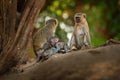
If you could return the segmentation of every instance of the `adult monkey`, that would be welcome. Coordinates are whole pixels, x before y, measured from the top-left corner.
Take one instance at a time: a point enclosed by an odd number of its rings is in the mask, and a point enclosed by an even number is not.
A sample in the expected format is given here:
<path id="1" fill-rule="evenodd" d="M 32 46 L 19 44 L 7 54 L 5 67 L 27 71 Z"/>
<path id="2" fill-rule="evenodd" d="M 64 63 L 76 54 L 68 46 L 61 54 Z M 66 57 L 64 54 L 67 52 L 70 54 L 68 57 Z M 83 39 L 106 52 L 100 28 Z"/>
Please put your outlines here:
<path id="1" fill-rule="evenodd" d="M 71 50 L 74 45 L 77 49 L 82 49 L 80 48 L 84 45 L 87 46 L 91 44 L 91 40 L 89 31 L 89 27 L 86 19 L 86 14 L 84 13 L 76 13 L 74 17 L 75 24 L 73 33 L 71 38 L 70 45 Z"/>
<path id="2" fill-rule="evenodd" d="M 47 20 L 44 27 L 36 32 L 33 38 L 33 48 L 35 52 L 35 55 L 38 56 L 37 52 L 41 49 L 42 49 L 43 46 L 49 39 L 50 38 L 56 35 L 55 34 L 55 33 L 58 23 L 57 19 L 51 19 Z"/>

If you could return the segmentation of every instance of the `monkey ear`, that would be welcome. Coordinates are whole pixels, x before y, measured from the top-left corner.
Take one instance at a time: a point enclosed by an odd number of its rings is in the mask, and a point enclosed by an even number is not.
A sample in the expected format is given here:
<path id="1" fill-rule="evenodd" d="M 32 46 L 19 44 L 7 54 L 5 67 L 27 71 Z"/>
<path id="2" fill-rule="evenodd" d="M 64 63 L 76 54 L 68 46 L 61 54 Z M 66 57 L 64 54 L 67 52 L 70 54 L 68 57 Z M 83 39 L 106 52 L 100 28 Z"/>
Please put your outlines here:
<path id="1" fill-rule="evenodd" d="M 86 18 L 86 14 L 84 12 L 83 14 L 84 18 Z"/>
<path id="2" fill-rule="evenodd" d="M 55 25 L 58 25 L 58 21 L 59 20 L 55 19 Z"/>

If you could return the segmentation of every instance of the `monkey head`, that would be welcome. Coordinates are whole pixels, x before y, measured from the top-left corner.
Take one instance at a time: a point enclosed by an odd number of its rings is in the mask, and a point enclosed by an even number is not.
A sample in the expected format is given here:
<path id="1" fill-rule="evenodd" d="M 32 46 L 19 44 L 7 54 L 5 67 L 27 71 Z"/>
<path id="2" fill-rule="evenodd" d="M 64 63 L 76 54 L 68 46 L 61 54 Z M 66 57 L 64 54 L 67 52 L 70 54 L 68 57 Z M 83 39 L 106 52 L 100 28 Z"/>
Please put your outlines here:
<path id="1" fill-rule="evenodd" d="M 74 17 L 74 21 L 77 23 L 79 23 L 86 19 L 86 14 L 84 13 L 76 13 Z"/>
<path id="2" fill-rule="evenodd" d="M 56 27 L 58 24 L 58 20 L 56 19 L 50 18 L 52 19 L 50 19 L 46 21 L 46 25 L 49 24 L 53 23 Z"/>
<path id="3" fill-rule="evenodd" d="M 53 46 L 59 41 L 59 38 L 55 36 L 54 36 L 50 38 L 48 42 Z"/>

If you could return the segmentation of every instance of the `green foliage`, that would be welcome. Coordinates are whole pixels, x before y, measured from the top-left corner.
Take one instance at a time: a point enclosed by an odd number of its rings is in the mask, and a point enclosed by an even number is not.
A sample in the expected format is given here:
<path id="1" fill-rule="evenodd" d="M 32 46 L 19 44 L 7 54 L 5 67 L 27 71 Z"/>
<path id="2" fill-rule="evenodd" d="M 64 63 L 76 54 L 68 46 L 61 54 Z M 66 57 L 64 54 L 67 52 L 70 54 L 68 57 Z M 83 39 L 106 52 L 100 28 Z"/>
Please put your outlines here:
<path id="1" fill-rule="evenodd" d="M 56 35 L 60 37 L 59 38 L 63 41 L 68 41 L 67 36 L 66 38 L 67 33 L 63 30 L 59 28 L 61 27 L 58 27 L 56 31 Z"/>
<path id="2" fill-rule="evenodd" d="M 70 31 L 65 30 L 65 28 L 63 29 L 61 29 L 61 22 L 63 22 L 65 26 L 69 27 L 73 27 L 74 26 L 73 17 L 75 12 L 76 6 L 78 9 L 80 8 L 75 5 L 78 3 L 82 3 L 83 5 L 82 4 L 83 13 L 84 11 L 87 15 L 87 20 L 90 28 L 90 32 L 92 39 L 92 44 L 96 46 L 101 44 L 105 42 L 108 38 L 113 38 L 119 40 L 120 40 L 120 8 L 120 0 L 110 0 L 112 1 L 102 0 L 98 1 L 92 0 L 52 0 L 51 4 L 49 5 L 45 5 L 48 7 L 41 13 L 40 14 L 40 20 L 41 18 L 40 24 L 40 28 L 44 25 L 45 21 L 46 18 L 50 17 L 57 18 L 59 22 L 58 29 L 57 27 L 56 35 L 61 39 L 65 41 L 68 41 L 67 35 Z M 104 36 L 100 34 L 104 32 L 105 36 Z M 108 32 L 110 35 L 107 35 Z M 105 32 L 106 30 L 107 32 Z"/>
<path id="3" fill-rule="evenodd" d="M 92 39 L 92 45 L 97 46 L 102 44 L 107 40 L 104 38 L 100 38 L 102 37 L 98 34 L 97 34 L 93 36 Z"/>
<path id="4" fill-rule="evenodd" d="M 57 29 L 56 34 L 60 39 L 64 41 L 68 41 L 67 34 L 66 30 L 60 28 L 60 23 L 63 22 L 65 22 L 63 23 L 67 26 L 72 26 L 73 25 L 73 11 L 72 11 L 74 8 L 76 2 L 75 1 L 75 0 L 74 1 L 70 0 L 63 0 L 57 1 L 59 0 L 53 0 L 50 6 L 49 4 L 48 7 L 45 9 L 47 10 L 45 10 L 41 13 L 40 14 L 40 19 L 41 19 L 43 20 L 39 22 L 40 24 L 39 28 L 38 29 L 42 28 L 44 26 L 45 20 L 45 19 L 50 17 L 55 18 L 57 18 L 59 22 L 58 28 Z M 68 3 L 70 4 L 65 4 Z M 71 15 L 72 17 L 70 17 Z"/>
<path id="5" fill-rule="evenodd" d="M 120 33 L 118 33 L 114 38 L 114 39 L 119 40 L 120 40 Z"/>

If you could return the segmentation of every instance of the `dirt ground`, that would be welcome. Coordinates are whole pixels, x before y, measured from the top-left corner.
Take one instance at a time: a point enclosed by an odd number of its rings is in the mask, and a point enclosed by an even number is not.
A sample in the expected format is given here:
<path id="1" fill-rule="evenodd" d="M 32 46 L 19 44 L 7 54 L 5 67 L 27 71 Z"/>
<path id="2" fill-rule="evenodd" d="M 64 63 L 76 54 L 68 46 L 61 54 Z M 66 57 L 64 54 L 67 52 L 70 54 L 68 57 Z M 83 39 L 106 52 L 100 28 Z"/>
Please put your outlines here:
<path id="1" fill-rule="evenodd" d="M 0 80 L 120 80 L 120 43 L 118 42 L 113 42 L 109 41 L 105 43 L 107 44 L 101 45 L 101 46 L 88 49 L 79 50 L 70 52 L 66 54 L 58 54 L 54 55 L 47 60 L 43 62 L 41 62 L 35 63 L 34 60 L 29 63 L 26 65 L 21 66 L 20 71 L 13 71 L 6 74 L 0 77 Z"/>

